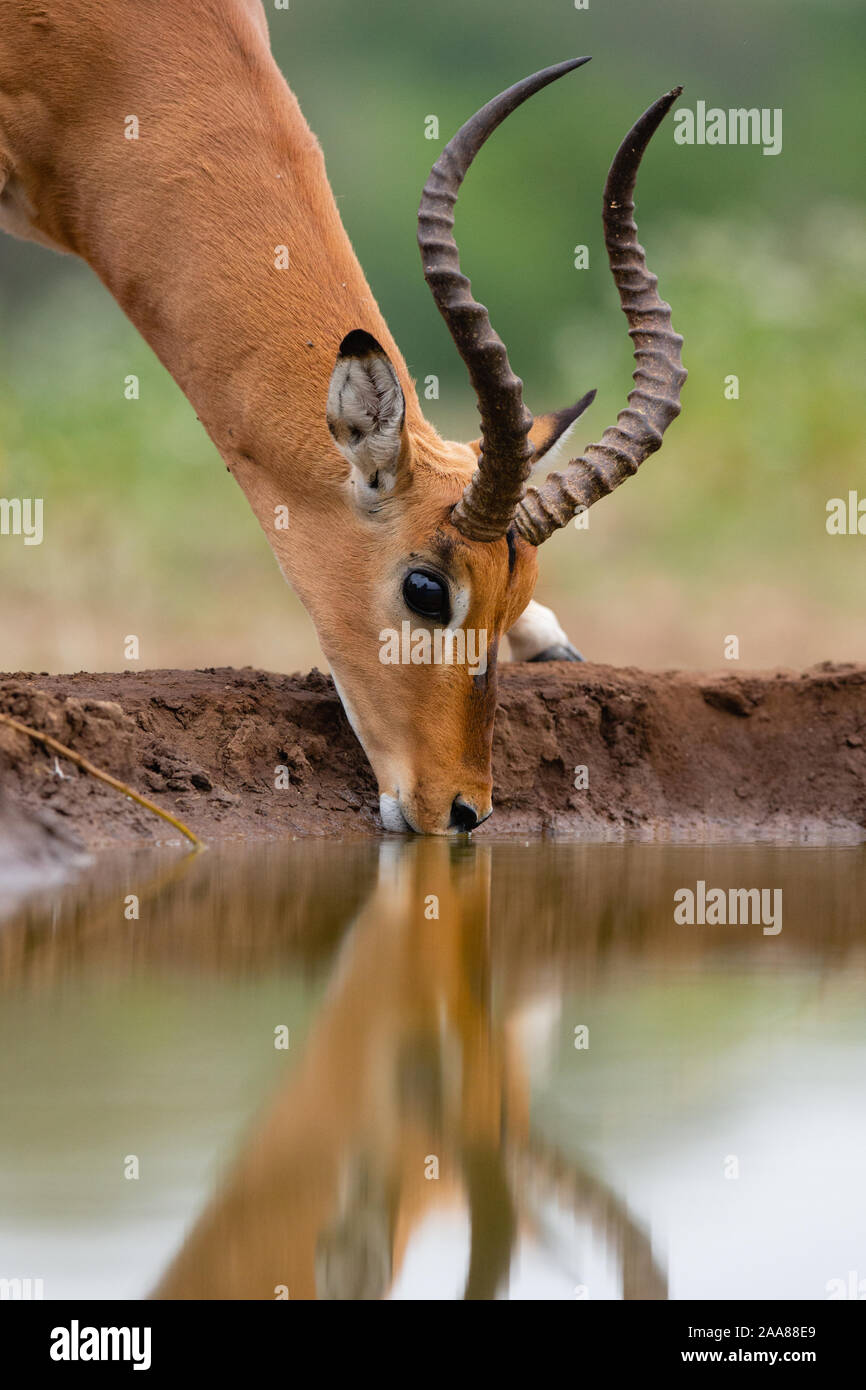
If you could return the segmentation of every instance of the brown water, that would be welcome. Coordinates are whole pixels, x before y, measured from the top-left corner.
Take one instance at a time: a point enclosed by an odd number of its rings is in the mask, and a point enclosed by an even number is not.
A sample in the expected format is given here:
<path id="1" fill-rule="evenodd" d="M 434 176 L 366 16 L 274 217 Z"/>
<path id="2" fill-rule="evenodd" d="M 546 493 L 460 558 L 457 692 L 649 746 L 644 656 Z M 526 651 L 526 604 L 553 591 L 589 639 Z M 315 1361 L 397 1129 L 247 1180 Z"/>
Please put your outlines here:
<path id="1" fill-rule="evenodd" d="M 231 845 L 184 860 L 175 850 L 100 859 L 78 884 L 49 892 L 0 926 L 0 1278 L 42 1279 L 45 1297 L 141 1297 L 157 1289 L 170 1297 L 617 1298 L 823 1298 L 866 1285 L 866 1036 L 864 922 L 866 849 L 548 843 L 464 845 L 399 841 Z M 781 914 L 740 925 L 678 924 L 673 895 L 702 881 L 709 887 L 781 890 Z"/>

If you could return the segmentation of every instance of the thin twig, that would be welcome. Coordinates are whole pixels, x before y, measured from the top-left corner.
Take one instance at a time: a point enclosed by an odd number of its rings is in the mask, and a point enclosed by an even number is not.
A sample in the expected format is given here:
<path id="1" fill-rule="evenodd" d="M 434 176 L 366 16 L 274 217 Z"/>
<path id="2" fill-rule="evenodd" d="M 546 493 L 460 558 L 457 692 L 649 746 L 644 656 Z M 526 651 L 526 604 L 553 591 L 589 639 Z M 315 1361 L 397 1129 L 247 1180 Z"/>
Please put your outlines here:
<path id="1" fill-rule="evenodd" d="M 53 738 L 30 727 L 5 714 L 0 713 L 0 721 L 17 731 L 42 744 L 71 761 L 81 769 L 120 792 L 170 824 L 179 831 L 198 849 L 204 848 L 204 842 L 181 821 L 129 787 L 123 782 L 98 768 L 88 760 Z"/>

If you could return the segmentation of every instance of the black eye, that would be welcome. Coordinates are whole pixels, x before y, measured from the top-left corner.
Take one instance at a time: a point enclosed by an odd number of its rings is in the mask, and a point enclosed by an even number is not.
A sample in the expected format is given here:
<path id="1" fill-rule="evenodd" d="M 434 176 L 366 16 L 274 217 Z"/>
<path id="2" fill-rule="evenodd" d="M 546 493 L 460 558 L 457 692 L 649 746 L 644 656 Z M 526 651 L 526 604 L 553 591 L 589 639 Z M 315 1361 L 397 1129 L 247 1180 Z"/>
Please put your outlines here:
<path id="1" fill-rule="evenodd" d="M 446 624 L 449 617 L 449 600 L 447 588 L 444 583 L 435 577 L 423 571 L 415 570 L 407 574 L 403 582 L 403 597 L 408 607 L 414 612 L 424 617 L 439 620 Z"/>

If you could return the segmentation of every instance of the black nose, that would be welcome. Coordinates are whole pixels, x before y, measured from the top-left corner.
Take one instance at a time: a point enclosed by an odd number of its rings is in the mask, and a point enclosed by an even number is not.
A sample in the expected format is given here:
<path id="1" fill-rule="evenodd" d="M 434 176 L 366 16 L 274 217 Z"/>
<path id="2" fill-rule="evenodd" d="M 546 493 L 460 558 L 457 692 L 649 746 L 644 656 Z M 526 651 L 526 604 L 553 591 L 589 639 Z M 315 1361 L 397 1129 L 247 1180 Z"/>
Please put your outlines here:
<path id="1" fill-rule="evenodd" d="M 479 819 L 475 810 L 458 796 L 454 800 L 452 804 L 449 826 L 464 832 L 472 831 L 479 823 Z"/>

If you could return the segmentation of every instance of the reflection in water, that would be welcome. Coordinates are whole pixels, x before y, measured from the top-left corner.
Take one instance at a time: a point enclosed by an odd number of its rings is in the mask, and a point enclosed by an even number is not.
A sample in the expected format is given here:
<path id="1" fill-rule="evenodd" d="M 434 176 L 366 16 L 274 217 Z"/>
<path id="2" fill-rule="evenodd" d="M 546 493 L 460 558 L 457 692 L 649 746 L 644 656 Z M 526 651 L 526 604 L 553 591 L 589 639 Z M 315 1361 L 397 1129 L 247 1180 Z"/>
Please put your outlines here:
<path id="1" fill-rule="evenodd" d="M 863 1075 L 863 850 L 555 844 L 452 844 L 434 839 L 382 843 L 237 845 L 190 859 L 109 858 L 75 888 L 34 903 L 0 928 L 2 1007 L 0 1277 L 44 1277 L 47 1294 L 96 1296 L 117 1284 L 119 1234 L 128 1295 L 173 1298 L 591 1297 L 820 1296 L 862 1251 Z M 784 930 L 772 937 L 756 926 L 677 926 L 673 893 L 696 883 L 783 889 Z M 122 1177 L 128 1155 L 140 1158 L 140 1179 Z M 289 1051 L 273 1047 L 281 1028 L 289 1029 Z"/>

